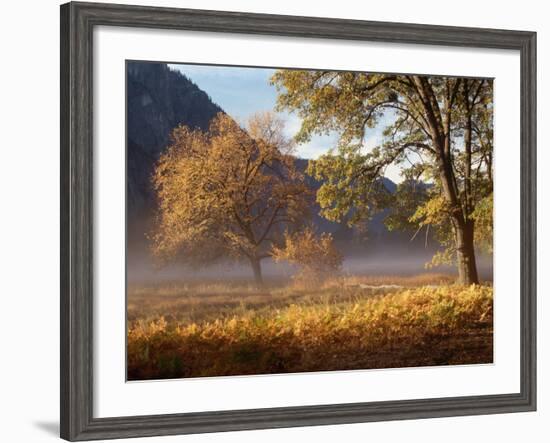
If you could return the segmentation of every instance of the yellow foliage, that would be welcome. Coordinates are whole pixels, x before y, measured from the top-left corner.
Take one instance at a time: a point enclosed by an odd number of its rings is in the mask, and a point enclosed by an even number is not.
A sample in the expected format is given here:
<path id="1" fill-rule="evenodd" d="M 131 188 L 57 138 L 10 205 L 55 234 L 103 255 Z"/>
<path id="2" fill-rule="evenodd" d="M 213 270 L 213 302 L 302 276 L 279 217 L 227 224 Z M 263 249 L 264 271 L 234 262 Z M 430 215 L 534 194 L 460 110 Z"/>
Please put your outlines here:
<path id="1" fill-rule="evenodd" d="M 326 278 L 340 269 L 342 264 L 343 258 L 340 252 L 335 247 L 332 235 L 329 233 L 322 233 L 318 237 L 310 227 L 306 229 L 292 234 L 286 232 L 284 236 L 284 243 L 282 247 L 273 246 L 272 251 L 272 257 L 276 262 L 285 261 L 300 266 L 301 270 L 298 276 L 300 280 Z"/>
<path id="2" fill-rule="evenodd" d="M 158 205 L 155 227 L 150 235 L 153 255 L 161 263 L 177 258 L 184 259 L 191 265 L 200 265 L 228 256 L 258 261 L 266 256 L 275 237 L 280 236 L 285 228 L 300 220 L 305 211 L 308 192 L 303 180 L 303 175 L 296 170 L 292 154 L 293 144 L 283 136 L 283 123 L 270 113 L 259 114 L 251 118 L 246 129 L 241 128 L 230 116 L 220 113 L 213 119 L 207 132 L 179 125 L 172 133 L 172 143 L 160 157 L 152 179 Z"/>
<path id="3" fill-rule="evenodd" d="M 481 200 L 476 206 L 471 216 L 475 223 L 476 229 L 474 234 L 474 238 L 476 245 L 491 253 L 493 252 L 493 193 L 492 193 Z"/>
<path id="4" fill-rule="evenodd" d="M 432 364 L 439 364 L 440 353 L 449 353 L 445 345 L 454 352 L 454 357 L 447 357 L 445 364 L 492 361 L 492 327 L 493 291 L 491 286 L 461 286 L 447 285 L 438 287 L 420 287 L 407 289 L 381 296 L 360 298 L 343 303 L 328 300 L 320 303 L 295 303 L 283 308 L 275 308 L 265 311 L 248 310 L 240 314 L 201 323 L 167 325 L 163 318 L 149 323 L 137 322 L 130 324 L 128 331 L 128 357 L 129 377 L 135 379 L 192 376 L 224 375 L 345 369 Z M 474 342 L 469 353 L 466 343 Z"/>

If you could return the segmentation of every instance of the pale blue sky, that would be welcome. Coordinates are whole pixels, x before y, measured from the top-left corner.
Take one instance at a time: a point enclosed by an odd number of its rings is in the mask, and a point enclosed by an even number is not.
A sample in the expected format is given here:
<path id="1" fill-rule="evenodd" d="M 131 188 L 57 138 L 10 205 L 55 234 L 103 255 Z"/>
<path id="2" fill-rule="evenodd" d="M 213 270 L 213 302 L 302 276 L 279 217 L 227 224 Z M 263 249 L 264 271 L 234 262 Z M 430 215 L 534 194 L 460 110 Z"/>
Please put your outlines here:
<path id="1" fill-rule="evenodd" d="M 251 115 L 259 111 L 273 111 L 276 103 L 277 92 L 275 87 L 269 84 L 269 80 L 273 73 L 273 69 L 178 64 L 170 64 L 170 68 L 181 72 L 189 78 L 226 112 L 234 118 L 241 122 L 245 122 Z M 336 146 L 337 134 L 331 134 L 326 136 L 314 136 L 309 142 L 297 145 L 296 155 L 303 158 L 314 159 Z M 284 112 L 279 114 L 286 122 L 285 129 L 287 137 L 293 137 L 301 126 L 301 120 L 297 115 Z M 380 143 L 383 124 L 368 131 L 365 143 L 367 150 Z M 394 181 L 401 181 L 398 168 L 392 166 L 386 169 L 386 176 Z"/>

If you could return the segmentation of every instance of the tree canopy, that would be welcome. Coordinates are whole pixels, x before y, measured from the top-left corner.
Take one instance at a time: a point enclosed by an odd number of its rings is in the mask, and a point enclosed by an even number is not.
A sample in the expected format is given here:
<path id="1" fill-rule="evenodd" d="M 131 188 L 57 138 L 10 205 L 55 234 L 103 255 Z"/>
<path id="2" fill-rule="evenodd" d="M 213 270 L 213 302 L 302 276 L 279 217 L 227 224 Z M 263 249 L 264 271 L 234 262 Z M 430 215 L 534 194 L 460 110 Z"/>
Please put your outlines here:
<path id="1" fill-rule="evenodd" d="M 257 114 L 250 119 L 246 128 L 242 128 L 228 115 L 220 113 L 213 119 L 207 132 L 181 125 L 173 130 L 171 144 L 159 160 L 152 180 L 158 201 L 158 213 L 154 229 L 150 236 L 154 255 L 160 263 L 177 258 L 194 267 L 228 258 L 249 260 L 258 284 L 262 281 L 260 261 L 271 255 L 272 247 L 283 240 L 283 232 L 298 229 L 307 213 L 309 193 L 301 173 L 296 170 L 292 154 L 293 143 L 283 136 L 283 122 L 270 113 Z"/>
<path id="2" fill-rule="evenodd" d="M 324 183 L 316 194 L 323 214 L 328 220 L 339 221 L 348 216 L 352 225 L 383 208 L 390 208 L 388 222 L 394 227 L 402 226 L 433 227 L 444 248 L 435 261 L 448 260 L 455 256 L 461 283 L 478 283 L 474 243 L 489 245 L 492 234 L 492 151 L 493 130 L 492 121 L 492 80 L 448 77 L 323 71 L 279 70 L 271 77 L 278 90 L 278 108 L 295 112 L 302 118 L 302 126 L 295 139 L 300 142 L 308 141 L 313 134 L 338 132 L 339 143 L 328 153 L 309 164 L 309 173 Z M 390 164 L 399 165 L 404 181 L 396 193 L 390 196 L 381 179 Z M 365 138 L 369 136 L 369 129 L 381 124 L 385 126 L 382 143 L 369 151 L 364 148 Z"/>

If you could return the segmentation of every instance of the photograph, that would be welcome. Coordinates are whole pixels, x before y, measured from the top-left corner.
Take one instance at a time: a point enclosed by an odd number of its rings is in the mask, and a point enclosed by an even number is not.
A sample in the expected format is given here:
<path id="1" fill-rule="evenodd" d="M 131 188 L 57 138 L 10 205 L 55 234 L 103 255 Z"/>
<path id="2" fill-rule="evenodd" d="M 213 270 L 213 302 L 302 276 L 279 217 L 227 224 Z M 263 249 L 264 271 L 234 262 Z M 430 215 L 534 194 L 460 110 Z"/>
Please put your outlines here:
<path id="1" fill-rule="evenodd" d="M 491 2 L 464 0 L 447 9 L 437 0 L 378 2 L 207 0 L 81 0 L 6 2 L 3 10 L 2 129 L 2 294 L 0 403 L 3 417 L 0 441 L 11 443 L 99 442 L 204 443 L 363 443 L 367 440 L 414 443 L 542 442 L 550 421 L 550 385 L 539 376 L 550 371 L 550 272 L 550 198 L 544 197 L 550 181 L 544 165 L 550 165 L 550 89 L 544 80 L 550 71 L 550 8 L 534 0 L 505 4 L 505 15 Z"/>
<path id="2" fill-rule="evenodd" d="M 493 364 L 493 79 L 392 73 L 192 64 L 143 60 L 126 60 L 126 219 L 127 381 L 185 378 L 479 364 Z"/>

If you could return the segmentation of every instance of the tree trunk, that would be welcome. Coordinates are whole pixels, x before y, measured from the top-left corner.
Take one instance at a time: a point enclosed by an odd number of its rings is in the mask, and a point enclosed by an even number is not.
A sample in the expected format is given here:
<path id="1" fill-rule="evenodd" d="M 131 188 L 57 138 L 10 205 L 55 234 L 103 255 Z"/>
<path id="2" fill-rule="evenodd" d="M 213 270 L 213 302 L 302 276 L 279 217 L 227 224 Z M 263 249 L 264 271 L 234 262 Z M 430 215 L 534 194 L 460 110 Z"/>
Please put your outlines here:
<path id="1" fill-rule="evenodd" d="M 441 170 L 441 179 L 445 197 L 454 209 L 452 219 L 455 236 L 455 244 L 457 253 L 458 283 L 466 285 L 475 284 L 479 284 L 474 247 L 474 225 L 473 220 L 464 217 L 453 181 L 452 170 L 442 165 Z"/>
<path id="2" fill-rule="evenodd" d="M 263 280 L 261 266 L 260 259 L 259 259 L 255 257 L 251 257 L 250 260 L 251 266 L 254 274 L 255 284 L 259 286 L 263 286 Z"/>
<path id="3" fill-rule="evenodd" d="M 458 283 L 464 285 L 479 284 L 474 246 L 474 226 L 473 221 L 469 220 L 465 223 L 455 223 L 455 230 L 457 253 L 457 263 L 459 276 Z"/>
<path id="4" fill-rule="evenodd" d="M 445 197 L 447 201 L 453 209 L 452 219 L 455 236 L 455 242 L 457 254 L 457 264 L 459 276 L 458 283 L 466 285 L 475 284 L 479 283 L 474 247 L 474 221 L 464 216 L 463 209 L 459 200 L 453 173 L 451 162 L 447 161 L 440 164 L 440 175 Z"/>
<path id="5" fill-rule="evenodd" d="M 469 217 L 468 201 L 470 197 L 469 193 L 470 182 L 469 171 L 467 171 L 466 184 L 467 202 L 460 202 L 459 191 L 453 164 L 453 157 L 451 139 L 451 112 L 454 101 L 449 98 L 445 104 L 445 109 L 441 112 L 430 84 L 424 77 L 412 76 L 413 82 L 416 86 L 421 101 L 425 110 L 434 149 L 438 158 L 439 173 L 444 196 L 451 209 L 451 217 L 454 229 L 459 279 L 459 284 L 475 284 L 479 283 L 477 271 L 474 248 L 474 223 Z M 466 150 L 469 156 L 468 163 L 471 163 L 471 127 L 465 143 L 468 145 Z M 443 121 L 437 117 L 437 115 L 444 115 Z M 457 82 L 454 87 L 459 87 Z"/>

